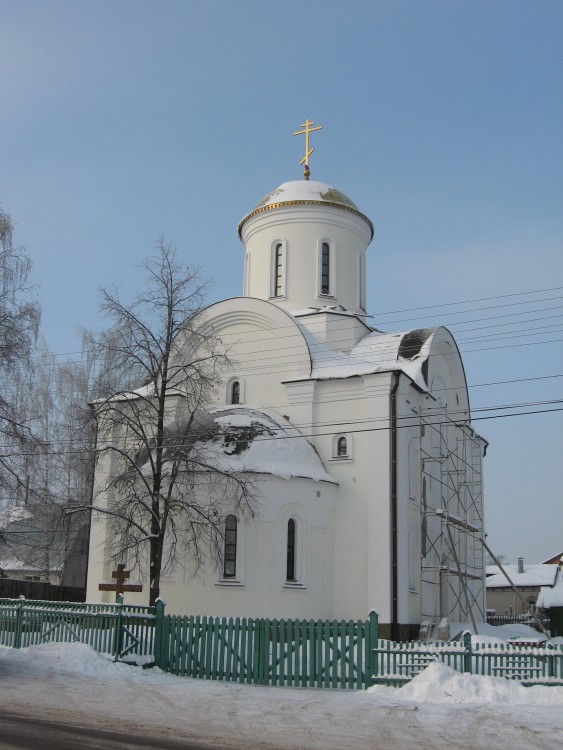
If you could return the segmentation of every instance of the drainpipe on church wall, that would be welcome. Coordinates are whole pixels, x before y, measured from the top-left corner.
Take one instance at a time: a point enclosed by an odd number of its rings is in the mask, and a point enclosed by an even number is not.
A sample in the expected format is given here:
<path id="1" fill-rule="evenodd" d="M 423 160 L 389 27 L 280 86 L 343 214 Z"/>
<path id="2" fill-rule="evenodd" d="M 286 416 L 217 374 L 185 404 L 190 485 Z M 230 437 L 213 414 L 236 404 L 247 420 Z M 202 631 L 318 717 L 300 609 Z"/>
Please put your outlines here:
<path id="1" fill-rule="evenodd" d="M 398 641 L 400 637 L 398 617 L 398 506 L 397 494 L 398 490 L 397 463 L 397 402 L 396 396 L 399 386 L 401 372 L 393 372 L 393 385 L 390 392 L 390 443 L 391 465 L 390 507 L 391 519 L 391 624 L 391 640 Z"/>

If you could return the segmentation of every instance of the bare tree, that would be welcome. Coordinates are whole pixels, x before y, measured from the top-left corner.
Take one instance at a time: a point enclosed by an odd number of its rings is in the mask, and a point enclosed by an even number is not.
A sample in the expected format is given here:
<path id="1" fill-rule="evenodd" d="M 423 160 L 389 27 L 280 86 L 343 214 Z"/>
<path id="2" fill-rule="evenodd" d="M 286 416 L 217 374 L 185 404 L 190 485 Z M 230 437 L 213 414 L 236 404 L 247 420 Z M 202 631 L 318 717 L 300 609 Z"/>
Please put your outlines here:
<path id="1" fill-rule="evenodd" d="M 161 576 L 169 567 L 184 560 L 186 555 L 196 567 L 208 552 L 220 556 L 223 524 L 222 511 L 225 494 L 242 512 L 253 510 L 252 478 L 232 470 L 222 462 L 217 446 L 221 439 L 220 428 L 205 410 L 219 381 L 220 373 L 229 363 L 228 355 L 218 338 L 201 332 L 201 317 L 205 288 L 196 269 L 180 267 L 174 247 L 161 239 L 154 257 L 145 262 L 148 281 L 146 288 L 131 305 L 123 304 L 115 291 L 103 290 L 103 308 L 113 322 L 113 326 L 100 340 L 101 349 L 110 354 L 109 361 L 114 374 L 126 374 L 129 380 L 119 391 L 93 403 L 98 426 L 96 489 L 92 509 L 110 517 L 116 561 L 125 557 L 145 571 L 147 562 L 147 545 L 151 605 L 159 597 Z M 133 390 L 131 379 L 144 384 Z"/>
<path id="2" fill-rule="evenodd" d="M 30 267 L 29 259 L 22 250 L 13 247 L 11 218 L 0 209 L 0 377 L 2 386 L 0 390 L 0 436 L 4 445 L 0 452 L 0 486 L 11 488 L 15 495 L 24 491 L 18 464 L 21 446 L 32 439 L 30 429 L 24 412 L 17 403 L 15 383 L 16 375 L 27 367 L 39 326 L 40 312 L 38 304 L 28 298 L 30 288 L 28 282 Z"/>

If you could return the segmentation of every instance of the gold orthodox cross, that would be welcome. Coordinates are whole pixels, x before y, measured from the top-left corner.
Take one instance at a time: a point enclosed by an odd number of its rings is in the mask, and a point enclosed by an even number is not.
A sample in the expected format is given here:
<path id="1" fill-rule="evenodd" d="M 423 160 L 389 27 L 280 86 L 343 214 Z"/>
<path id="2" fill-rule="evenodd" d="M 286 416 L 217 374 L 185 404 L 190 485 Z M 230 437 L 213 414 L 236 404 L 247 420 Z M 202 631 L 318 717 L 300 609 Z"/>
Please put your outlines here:
<path id="1" fill-rule="evenodd" d="M 309 135 L 311 132 L 321 130 L 323 126 L 310 127 L 316 124 L 307 118 L 305 123 L 300 126 L 305 129 L 293 133 L 292 135 L 298 135 L 305 134 L 305 156 L 301 159 L 300 164 L 305 166 L 304 173 L 304 177 L 307 181 L 310 175 L 309 164 L 309 156 L 314 152 L 314 147 L 309 148 Z"/>

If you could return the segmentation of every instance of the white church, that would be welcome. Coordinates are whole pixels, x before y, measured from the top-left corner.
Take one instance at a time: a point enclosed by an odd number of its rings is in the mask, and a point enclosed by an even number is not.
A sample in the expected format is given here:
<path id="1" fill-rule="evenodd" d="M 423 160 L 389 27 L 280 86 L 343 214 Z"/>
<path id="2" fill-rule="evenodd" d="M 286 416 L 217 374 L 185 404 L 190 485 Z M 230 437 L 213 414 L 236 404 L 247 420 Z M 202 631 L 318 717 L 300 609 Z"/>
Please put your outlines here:
<path id="1" fill-rule="evenodd" d="M 209 560 L 195 576 L 179 566 L 161 579 L 161 593 L 169 613 L 236 617 L 365 619 L 371 610 L 378 611 L 381 637 L 405 638 L 417 635 L 421 622 L 484 620 L 483 459 L 487 444 L 471 427 L 468 391 L 461 357 L 451 333 L 442 327 L 385 333 L 367 324 L 366 252 L 374 236 L 373 224 L 351 199 L 332 186 L 309 179 L 307 135 L 305 179 L 286 182 L 265 196 L 241 221 L 237 230 L 245 249 L 243 295 L 213 304 L 201 312 L 201 327 L 230 342 L 233 370 L 224 373 L 222 388 L 208 408 L 209 417 L 224 426 L 260 425 L 268 439 L 250 441 L 246 449 L 229 458 L 234 469 L 253 473 L 258 497 L 255 517 L 239 517 L 226 498 L 224 509 L 224 553 L 221 562 Z M 110 524 L 98 514 L 92 520 L 86 601 L 114 601 L 113 593 L 99 591 L 99 582 L 112 580 Z M 128 603 L 148 603 L 148 584 L 141 593 L 126 593 Z"/>

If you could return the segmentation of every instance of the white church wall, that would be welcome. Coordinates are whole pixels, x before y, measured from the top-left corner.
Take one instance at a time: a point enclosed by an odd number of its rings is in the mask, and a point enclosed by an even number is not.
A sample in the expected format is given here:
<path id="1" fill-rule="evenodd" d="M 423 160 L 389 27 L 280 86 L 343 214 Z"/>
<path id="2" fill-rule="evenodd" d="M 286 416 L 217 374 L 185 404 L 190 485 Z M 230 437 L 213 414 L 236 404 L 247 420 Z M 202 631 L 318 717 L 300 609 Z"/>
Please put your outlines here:
<path id="1" fill-rule="evenodd" d="M 366 510 L 367 494 L 361 469 L 364 450 L 358 428 L 364 418 L 366 407 L 366 396 L 362 378 L 352 378 L 345 381 L 320 381 L 316 383 L 313 421 L 316 426 L 311 438 L 328 472 L 338 483 L 338 502 L 335 509 L 334 567 L 331 587 L 334 591 L 333 617 L 366 617 L 367 541 Z M 347 456 L 338 456 L 335 436 L 347 436 Z"/>
<path id="2" fill-rule="evenodd" d="M 324 618 L 332 616 L 333 532 L 333 518 L 336 501 L 336 489 L 334 485 L 295 478 L 290 480 L 263 477 L 258 483 L 265 501 L 259 504 L 254 519 L 240 519 L 239 529 L 240 539 L 237 551 L 237 576 L 234 580 L 223 579 L 220 564 L 209 559 L 195 575 L 188 557 L 181 573 L 176 570 L 176 581 L 163 581 L 161 594 L 167 603 L 167 611 L 174 613 L 203 614 L 214 616 L 265 617 L 305 617 Z M 287 523 L 291 517 L 297 522 L 297 581 L 291 582 L 286 581 Z"/>
<path id="3" fill-rule="evenodd" d="M 112 559 L 113 549 L 113 539 L 110 529 L 110 517 L 102 512 L 93 511 L 91 515 L 87 585 L 86 592 L 86 601 L 99 601 L 110 602 L 115 601 L 115 595 L 110 592 L 100 592 L 98 587 L 99 583 L 113 580 L 111 574 L 116 565 Z M 108 478 L 116 471 L 116 455 L 112 452 L 106 452 L 102 450 L 97 459 L 93 490 L 92 503 L 95 507 L 106 509 L 110 506 L 112 489 L 108 487 Z M 115 424 L 108 434 L 107 421 L 101 416 L 98 432 L 98 448 L 103 448 L 123 441 L 120 428 Z"/>
<path id="4" fill-rule="evenodd" d="M 340 304 L 349 310 L 361 313 L 360 303 L 363 302 L 365 280 L 358 281 L 358 269 L 364 269 L 361 259 L 371 238 L 371 229 L 365 220 L 353 212 L 322 205 L 288 206 L 253 216 L 244 223 L 242 237 L 246 250 L 246 268 L 248 273 L 244 286 L 249 296 L 267 300 L 274 298 L 277 305 L 291 311 L 327 304 Z M 276 297 L 272 285 L 272 267 L 273 249 L 280 240 L 284 246 L 284 294 Z M 320 254 L 323 241 L 331 247 L 331 276 L 330 287 L 327 293 L 323 293 L 320 287 Z"/>
<path id="5" fill-rule="evenodd" d="M 225 350 L 231 362 L 231 367 L 225 368 L 221 374 L 223 384 L 215 394 L 215 403 L 222 404 L 228 401 L 227 384 L 238 378 L 241 383 L 241 402 L 262 408 L 269 408 L 284 414 L 288 403 L 283 380 L 309 378 L 311 362 L 307 343 L 294 319 L 274 305 L 258 299 L 234 298 L 210 306 L 202 314 L 201 329 L 204 335 L 208 333 L 217 339 L 221 348 Z M 181 343 L 173 356 L 184 357 L 192 355 Z"/>
<path id="6" fill-rule="evenodd" d="M 397 470 L 396 487 L 397 509 L 397 562 L 398 566 L 397 587 L 397 608 L 398 622 L 405 624 L 416 624 L 420 622 L 421 597 L 421 567 L 420 563 L 421 543 L 421 523 L 420 512 L 421 490 L 421 476 L 420 413 L 422 397 L 419 390 L 415 388 L 407 377 L 401 377 L 396 397 L 397 411 L 396 449 Z"/>
<path id="7" fill-rule="evenodd" d="M 296 316 L 301 323 L 311 332 L 319 343 L 331 350 L 348 352 L 365 336 L 371 331 L 360 318 L 335 311 L 324 311 L 320 313 L 313 314 L 309 312 Z"/>
<path id="8" fill-rule="evenodd" d="M 367 400 L 365 416 L 368 420 L 368 431 L 360 434 L 360 443 L 361 451 L 358 475 L 358 484 L 367 501 L 366 527 L 368 531 L 368 544 L 365 564 L 367 573 L 365 597 L 365 608 L 368 612 L 372 609 L 377 610 L 381 622 L 388 623 L 391 619 L 391 580 L 389 575 L 391 556 L 390 511 L 390 476 L 389 471 L 391 455 L 390 450 L 390 404 L 389 399 L 392 377 L 389 372 L 371 374 L 364 377 Z"/>

